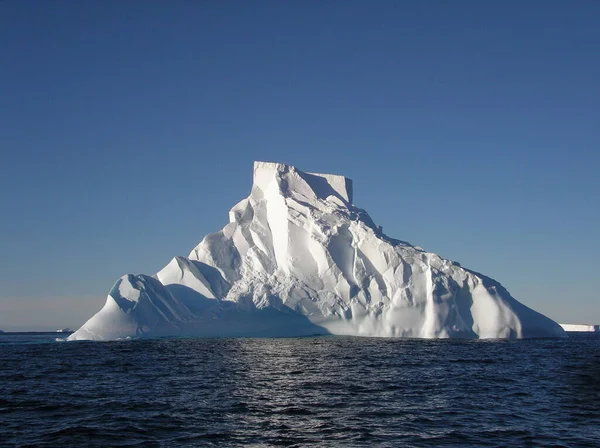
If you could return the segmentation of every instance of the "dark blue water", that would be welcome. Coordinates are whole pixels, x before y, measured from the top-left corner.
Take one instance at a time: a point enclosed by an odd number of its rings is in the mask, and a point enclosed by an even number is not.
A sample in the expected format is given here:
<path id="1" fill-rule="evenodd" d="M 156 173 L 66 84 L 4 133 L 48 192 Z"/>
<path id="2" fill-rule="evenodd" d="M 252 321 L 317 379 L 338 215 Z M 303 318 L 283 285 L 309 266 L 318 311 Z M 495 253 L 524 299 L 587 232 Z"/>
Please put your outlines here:
<path id="1" fill-rule="evenodd" d="M 0 446 L 72 447 L 95 446 L 253 446 L 533 446 L 600 447 L 600 336 L 592 334 L 574 334 L 567 340 L 487 341 L 437 341 L 331 337 L 288 339 L 186 339 L 64 343 L 54 342 L 55 335 L 4 335 L 0 336 Z"/>

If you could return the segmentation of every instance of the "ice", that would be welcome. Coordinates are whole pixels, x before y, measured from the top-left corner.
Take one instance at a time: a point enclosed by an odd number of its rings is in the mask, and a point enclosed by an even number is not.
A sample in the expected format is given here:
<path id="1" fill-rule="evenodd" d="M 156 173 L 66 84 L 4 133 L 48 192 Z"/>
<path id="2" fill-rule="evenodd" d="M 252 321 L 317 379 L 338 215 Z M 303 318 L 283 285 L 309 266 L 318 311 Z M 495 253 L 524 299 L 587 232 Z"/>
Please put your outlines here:
<path id="1" fill-rule="evenodd" d="M 565 331 L 570 332 L 600 332 L 600 325 L 575 324 L 560 324 L 560 325 Z"/>
<path id="2" fill-rule="evenodd" d="M 566 334 L 558 324 L 515 300 L 498 282 L 408 243 L 387 237 L 365 211 L 353 205 L 352 181 L 341 175 L 306 173 L 284 163 L 255 162 L 251 193 L 230 210 L 228 223 L 221 231 L 206 235 L 187 257 L 177 257 L 153 277 L 127 275 L 118 280 L 110 292 L 104 307 L 69 338 L 102 340 L 141 336 L 191 335 L 210 336 L 297 336 L 319 334 L 392 337 L 443 338 L 457 337 L 489 338 L 561 337 Z"/>

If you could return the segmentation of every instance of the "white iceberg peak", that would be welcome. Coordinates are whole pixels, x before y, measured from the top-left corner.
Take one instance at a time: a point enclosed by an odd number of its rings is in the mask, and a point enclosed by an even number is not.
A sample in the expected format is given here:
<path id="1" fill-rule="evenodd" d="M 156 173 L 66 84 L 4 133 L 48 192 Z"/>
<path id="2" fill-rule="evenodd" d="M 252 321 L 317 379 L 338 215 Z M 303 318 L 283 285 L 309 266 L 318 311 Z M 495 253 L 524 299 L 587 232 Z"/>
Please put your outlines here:
<path id="1" fill-rule="evenodd" d="M 303 196 L 307 199 L 315 199 L 326 200 L 330 197 L 334 198 L 337 197 L 343 200 L 343 203 L 352 204 L 352 180 L 340 175 L 315 173 L 306 173 L 299 170 L 292 166 L 279 163 L 267 162 L 254 162 L 253 186 L 252 191 L 258 190 L 264 193 L 275 189 L 284 196 L 287 196 L 295 194 Z"/>
<path id="2" fill-rule="evenodd" d="M 207 235 L 186 257 L 176 257 L 155 276 L 124 276 L 111 290 L 105 306 L 69 339 L 106 339 L 139 335 L 294 336 L 325 333 L 351 335 L 438 338 L 451 337 L 508 338 L 564 336 L 564 332 L 558 324 L 518 302 L 497 282 L 418 247 L 387 237 L 366 212 L 352 205 L 352 180 L 340 175 L 308 173 L 281 163 L 255 162 L 251 194 L 230 209 L 228 223 L 221 231 Z"/>

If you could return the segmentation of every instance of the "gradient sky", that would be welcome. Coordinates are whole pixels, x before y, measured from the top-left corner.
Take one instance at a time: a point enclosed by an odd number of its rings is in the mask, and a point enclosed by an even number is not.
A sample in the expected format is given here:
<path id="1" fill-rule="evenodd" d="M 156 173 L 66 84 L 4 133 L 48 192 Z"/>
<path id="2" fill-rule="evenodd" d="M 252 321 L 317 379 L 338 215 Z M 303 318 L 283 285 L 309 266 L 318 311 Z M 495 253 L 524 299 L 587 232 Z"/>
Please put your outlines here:
<path id="1" fill-rule="evenodd" d="M 0 327 L 6 330 L 76 328 L 102 306 L 110 286 L 125 272 L 154 274 L 176 255 L 186 255 L 208 233 L 224 227 L 229 209 L 250 192 L 253 160 L 286 162 L 307 171 L 343 174 L 354 179 L 354 204 L 367 210 L 388 235 L 411 242 L 497 279 L 520 301 L 561 322 L 600 323 L 598 278 L 600 246 L 600 1 L 251 1 L 54 1 L 0 0 L 0 215 Z"/>

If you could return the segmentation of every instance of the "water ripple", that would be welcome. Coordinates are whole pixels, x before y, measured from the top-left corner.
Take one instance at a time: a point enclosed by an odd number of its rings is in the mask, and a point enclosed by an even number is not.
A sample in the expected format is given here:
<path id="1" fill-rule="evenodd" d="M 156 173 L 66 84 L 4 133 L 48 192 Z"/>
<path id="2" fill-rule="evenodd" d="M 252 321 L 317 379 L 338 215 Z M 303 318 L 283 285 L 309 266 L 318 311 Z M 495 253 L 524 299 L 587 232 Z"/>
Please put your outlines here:
<path id="1" fill-rule="evenodd" d="M 600 446 L 600 338 L 596 335 L 575 335 L 567 340 L 507 341 L 426 341 L 333 337 L 286 339 L 187 339 L 120 341 L 109 343 L 56 343 L 51 337 L 2 335 L 0 339 L 0 376 L 0 439 L 2 446 L 69 447 L 89 446 L 156 447 L 195 446 L 400 446 L 562 446 L 573 447 Z"/>

